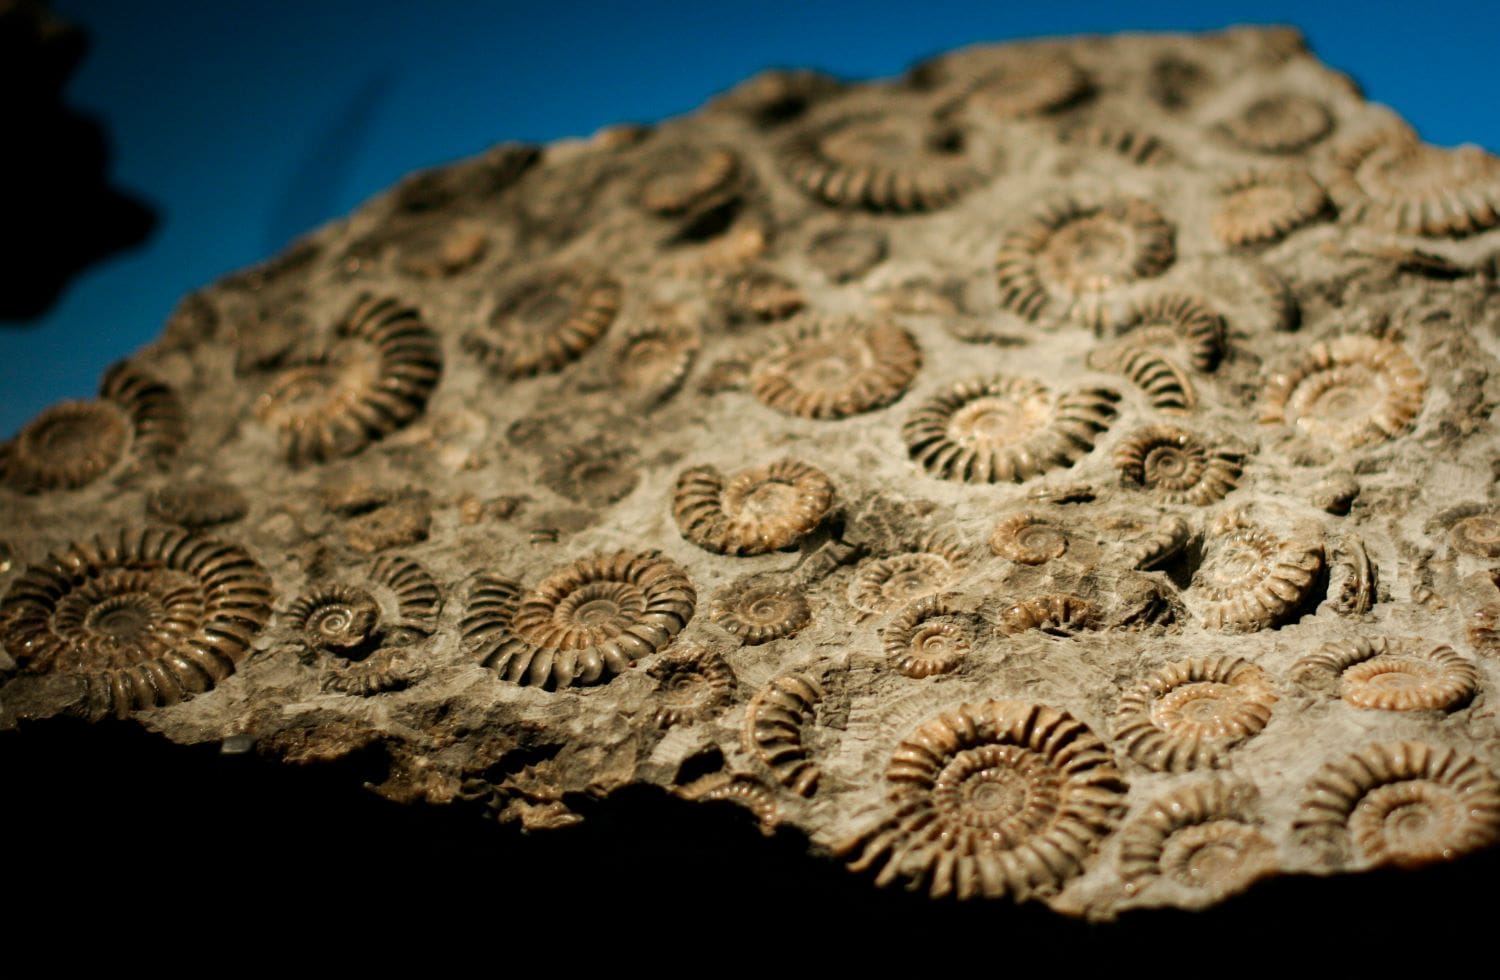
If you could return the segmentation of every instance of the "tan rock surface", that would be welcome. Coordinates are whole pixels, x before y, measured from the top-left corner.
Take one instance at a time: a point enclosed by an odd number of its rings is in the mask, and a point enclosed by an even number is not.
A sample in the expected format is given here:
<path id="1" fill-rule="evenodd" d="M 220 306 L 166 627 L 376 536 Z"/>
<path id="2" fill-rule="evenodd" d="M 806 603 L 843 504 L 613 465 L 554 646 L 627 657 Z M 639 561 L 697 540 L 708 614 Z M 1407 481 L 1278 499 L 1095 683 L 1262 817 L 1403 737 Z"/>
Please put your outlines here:
<path id="1" fill-rule="evenodd" d="M 178 744 L 224 741 L 300 765 L 378 749 L 390 763 L 376 791 L 410 805 L 467 805 L 534 830 L 575 824 L 577 801 L 647 784 L 689 800 L 737 802 L 763 827 L 805 836 L 810 857 L 938 897 L 1038 900 L 1065 914 L 1108 919 L 1136 906 L 1206 907 L 1270 877 L 1462 861 L 1500 841 L 1500 734 L 1490 698 L 1500 678 L 1500 510 L 1494 486 L 1500 162 L 1477 148 L 1435 149 L 1307 53 L 1293 31 L 1242 29 L 1215 35 L 1096 38 L 955 51 L 891 81 L 849 86 L 808 72 L 758 75 L 689 117 L 540 149 L 509 146 L 407 181 L 277 258 L 187 298 L 157 343 L 106 375 L 98 399 L 53 407 L 0 449 L 0 503 L 6 514 L 0 725 L 120 715 Z"/>

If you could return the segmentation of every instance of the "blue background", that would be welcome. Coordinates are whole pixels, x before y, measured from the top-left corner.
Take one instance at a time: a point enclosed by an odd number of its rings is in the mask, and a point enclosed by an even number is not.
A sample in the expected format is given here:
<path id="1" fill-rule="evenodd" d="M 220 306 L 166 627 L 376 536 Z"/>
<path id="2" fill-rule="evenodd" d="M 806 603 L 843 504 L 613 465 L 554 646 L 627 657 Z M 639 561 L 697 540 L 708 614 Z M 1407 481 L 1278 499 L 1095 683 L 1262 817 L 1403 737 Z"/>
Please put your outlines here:
<path id="1" fill-rule="evenodd" d="M 0 331 L 0 432 L 5 437 L 51 401 L 92 395 L 103 367 L 153 338 L 182 294 L 278 250 L 296 234 L 344 212 L 413 169 L 473 154 L 496 142 L 584 135 L 615 121 L 651 121 L 692 110 L 706 97 L 767 66 L 813 66 L 850 78 L 889 75 L 939 50 L 981 41 L 1085 32 L 1214 29 L 1236 23 L 1290 23 L 1301 27 L 1322 60 L 1357 77 L 1370 98 L 1392 105 L 1435 144 L 1475 143 L 1500 149 L 1495 70 L 1500 4 L 1215 2 L 1183 3 L 779 2 L 532 3 L 215 0 L 54 0 L 57 12 L 90 30 L 94 45 L 67 91 L 72 105 L 102 117 L 115 144 L 114 182 L 150 200 L 162 213 L 158 233 L 146 246 L 89 269 L 44 320 Z"/>

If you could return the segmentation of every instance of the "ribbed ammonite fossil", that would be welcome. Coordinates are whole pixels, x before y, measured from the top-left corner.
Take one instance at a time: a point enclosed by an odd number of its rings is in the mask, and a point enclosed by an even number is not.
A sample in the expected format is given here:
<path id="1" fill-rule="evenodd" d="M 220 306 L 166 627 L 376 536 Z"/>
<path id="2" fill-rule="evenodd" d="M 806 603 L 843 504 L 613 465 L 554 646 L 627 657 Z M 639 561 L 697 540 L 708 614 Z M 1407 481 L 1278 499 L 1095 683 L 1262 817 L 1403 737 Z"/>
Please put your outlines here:
<path id="1" fill-rule="evenodd" d="M 1437 148 L 1310 55 L 1294 30 L 1242 28 L 1200 37 L 1137 35 L 959 49 L 868 84 L 808 71 L 769 71 L 709 100 L 700 113 L 542 147 L 510 144 L 412 177 L 274 259 L 195 292 L 156 342 L 0 442 L 0 725 L 47 735 L 47 718 L 120 716 L 182 744 L 253 735 L 258 751 L 301 761 L 361 753 L 348 767 L 395 801 L 459 802 L 536 830 L 563 825 L 639 783 L 690 819 L 733 812 L 853 872 L 850 889 L 897 884 L 939 900 L 1044 903 L 1062 915 L 1104 918 L 1146 907 L 1202 908 L 1286 876 L 1316 896 L 1318 875 L 1471 861 L 1500 837 L 1500 496 L 1493 406 L 1500 404 L 1500 159 L 1476 146 Z"/>

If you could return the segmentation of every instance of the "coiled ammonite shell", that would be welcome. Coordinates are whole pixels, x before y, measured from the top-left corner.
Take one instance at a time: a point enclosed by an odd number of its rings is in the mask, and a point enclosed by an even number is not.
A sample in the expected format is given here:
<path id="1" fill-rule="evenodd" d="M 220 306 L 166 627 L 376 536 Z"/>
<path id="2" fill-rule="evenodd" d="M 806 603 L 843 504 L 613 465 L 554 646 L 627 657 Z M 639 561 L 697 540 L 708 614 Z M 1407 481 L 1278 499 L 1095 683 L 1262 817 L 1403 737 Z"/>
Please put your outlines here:
<path id="1" fill-rule="evenodd" d="M 726 478 L 710 465 L 691 468 L 679 475 L 671 509 L 683 536 L 709 551 L 736 555 L 757 554 L 788 547 L 816 527 L 828 511 L 835 490 L 829 478 L 815 467 L 793 460 L 781 460 L 770 464 L 740 471 Z"/>
<path id="2" fill-rule="evenodd" d="M 109 711 L 122 716 L 141 709 L 174 704 L 212 687 L 233 673 L 271 613 L 272 586 L 263 569 L 238 545 L 194 537 L 182 530 L 126 529 L 60 551 L 28 569 L 11 584 L 0 607 L 0 634 L 6 650 L 30 672 L 72 675 L 82 679 L 88 711 Z"/>
<path id="3" fill-rule="evenodd" d="M 783 413 L 817 419 L 835 419 L 873 410 L 896 400 L 905 392 L 921 363 L 921 351 L 908 331 L 883 321 L 868 324 L 850 320 L 804 320 L 785 328 L 755 361 L 750 372 L 750 389 L 759 401 Z"/>

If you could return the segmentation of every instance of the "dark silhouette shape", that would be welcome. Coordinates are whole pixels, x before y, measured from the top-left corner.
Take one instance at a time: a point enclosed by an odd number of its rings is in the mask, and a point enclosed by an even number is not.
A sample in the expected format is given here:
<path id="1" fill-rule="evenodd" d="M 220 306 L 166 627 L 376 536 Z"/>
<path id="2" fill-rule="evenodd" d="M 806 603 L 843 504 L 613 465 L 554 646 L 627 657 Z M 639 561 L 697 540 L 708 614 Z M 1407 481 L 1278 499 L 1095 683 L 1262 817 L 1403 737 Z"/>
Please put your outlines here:
<path id="1" fill-rule="evenodd" d="M 267 254 L 279 252 L 293 239 L 347 209 L 343 194 L 373 122 L 393 87 L 393 77 L 387 73 L 379 73 L 367 79 L 353 94 L 310 143 L 297 169 L 283 189 L 270 217 L 265 233 L 264 247 Z"/>
<path id="2" fill-rule="evenodd" d="M 155 227 L 155 215 L 148 206 L 108 185 L 109 151 L 102 125 L 62 103 L 62 88 L 87 50 L 87 40 L 79 29 L 57 18 L 39 0 L 0 0 L 0 133 L 8 150 L 0 156 L 0 214 L 5 214 L 5 233 L 0 250 L 0 322 L 37 318 L 51 306 L 74 275 L 100 258 L 144 241 Z"/>

